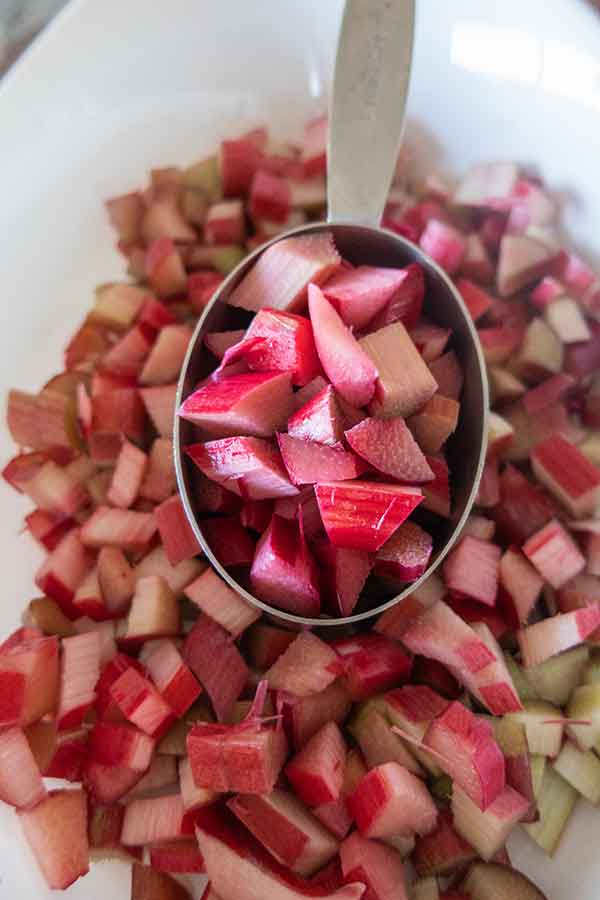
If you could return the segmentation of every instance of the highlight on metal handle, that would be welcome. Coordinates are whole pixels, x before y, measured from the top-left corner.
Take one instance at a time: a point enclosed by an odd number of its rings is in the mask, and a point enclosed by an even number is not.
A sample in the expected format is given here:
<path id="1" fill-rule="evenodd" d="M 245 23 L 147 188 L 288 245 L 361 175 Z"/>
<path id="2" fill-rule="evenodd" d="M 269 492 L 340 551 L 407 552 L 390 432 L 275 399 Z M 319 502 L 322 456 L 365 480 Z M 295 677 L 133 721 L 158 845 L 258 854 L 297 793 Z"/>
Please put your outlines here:
<path id="1" fill-rule="evenodd" d="M 375 225 L 379 224 L 392 178 L 403 129 L 411 66 L 414 35 L 415 0 L 347 0 L 338 43 L 329 126 L 328 165 L 328 220 Z"/>

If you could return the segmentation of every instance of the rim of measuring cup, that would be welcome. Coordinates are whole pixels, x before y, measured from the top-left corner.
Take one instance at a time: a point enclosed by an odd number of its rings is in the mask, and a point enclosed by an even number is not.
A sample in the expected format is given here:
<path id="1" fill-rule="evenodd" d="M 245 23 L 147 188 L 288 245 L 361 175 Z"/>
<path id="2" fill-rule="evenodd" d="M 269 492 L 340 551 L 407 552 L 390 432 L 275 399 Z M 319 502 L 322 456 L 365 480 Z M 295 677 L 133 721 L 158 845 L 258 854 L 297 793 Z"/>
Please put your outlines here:
<path id="1" fill-rule="evenodd" d="M 335 627 L 355 625 L 380 615 L 401 602 L 425 581 L 441 564 L 456 541 L 471 511 L 477 495 L 486 455 L 489 394 L 486 366 L 473 321 L 460 294 L 444 270 L 412 242 L 388 229 L 341 220 L 316 222 L 299 226 L 273 238 L 249 254 L 221 283 L 199 318 L 184 359 L 177 386 L 173 433 L 173 451 L 177 485 L 187 518 L 206 558 L 227 584 L 253 606 L 265 613 L 287 624 L 304 627 Z M 390 236 L 422 261 L 423 268 L 433 270 L 443 283 L 461 312 L 475 350 L 480 375 L 482 416 L 480 426 L 478 458 L 472 485 L 460 517 L 450 535 L 422 576 L 409 584 L 395 596 L 376 606 L 350 616 L 315 618 L 297 615 L 264 602 L 243 587 L 220 562 L 211 549 L 198 522 L 189 494 L 184 467 L 194 465 L 185 455 L 185 448 L 182 444 L 181 431 L 182 421 L 177 412 L 183 402 L 186 379 L 190 365 L 196 353 L 206 353 L 203 343 L 204 324 L 212 308 L 239 278 L 241 272 L 246 273 L 266 249 L 286 238 L 323 231 L 339 226 L 368 229 Z"/>

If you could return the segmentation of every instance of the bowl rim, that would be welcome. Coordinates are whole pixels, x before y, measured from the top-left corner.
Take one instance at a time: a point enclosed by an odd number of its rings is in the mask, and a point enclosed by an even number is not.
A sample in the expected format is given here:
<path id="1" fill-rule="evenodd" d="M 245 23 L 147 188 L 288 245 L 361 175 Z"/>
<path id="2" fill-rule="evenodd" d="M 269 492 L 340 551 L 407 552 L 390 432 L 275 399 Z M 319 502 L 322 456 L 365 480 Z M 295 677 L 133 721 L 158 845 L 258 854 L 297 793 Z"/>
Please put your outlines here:
<path id="1" fill-rule="evenodd" d="M 473 320 L 458 290 L 447 273 L 418 246 L 403 236 L 383 227 L 360 225 L 392 237 L 412 253 L 422 258 L 444 283 L 461 311 L 474 347 L 481 377 L 482 411 L 479 455 L 473 482 L 462 513 L 450 536 L 437 554 L 436 558 L 419 578 L 405 586 L 401 592 L 380 605 L 350 616 L 317 618 L 300 616 L 267 604 L 245 589 L 218 560 L 205 538 L 192 507 L 184 473 L 184 448 L 181 442 L 181 418 L 178 411 L 184 399 L 184 388 L 187 372 L 203 331 L 204 323 L 212 308 L 233 281 L 239 277 L 240 269 L 245 274 L 268 247 L 284 239 L 302 234 L 311 234 L 341 226 L 357 227 L 357 223 L 349 220 L 335 219 L 304 224 L 273 237 L 246 256 L 226 277 L 220 284 L 198 319 L 183 362 L 178 380 L 175 403 L 173 433 L 173 452 L 177 485 L 187 519 L 206 558 L 224 581 L 250 604 L 276 619 L 297 627 L 312 628 L 352 626 L 380 616 L 407 598 L 436 571 L 458 539 L 475 502 L 486 458 L 489 408 L 489 388 L 486 364 Z"/>

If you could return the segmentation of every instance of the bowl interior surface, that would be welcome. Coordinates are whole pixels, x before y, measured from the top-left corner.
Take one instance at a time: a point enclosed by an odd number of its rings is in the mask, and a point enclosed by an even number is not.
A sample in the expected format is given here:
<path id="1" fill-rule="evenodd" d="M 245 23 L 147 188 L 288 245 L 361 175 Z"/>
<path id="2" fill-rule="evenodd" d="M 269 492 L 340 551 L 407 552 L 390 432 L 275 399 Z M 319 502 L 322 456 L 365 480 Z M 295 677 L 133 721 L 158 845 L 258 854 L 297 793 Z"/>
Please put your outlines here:
<path id="1" fill-rule="evenodd" d="M 145 0 L 76 0 L 0 83 L 0 226 L 2 231 L 0 329 L 0 394 L 15 386 L 35 390 L 60 369 L 63 347 L 87 311 L 95 284 L 125 277 L 100 200 L 133 189 L 152 166 L 189 164 L 215 150 L 218 141 L 262 122 L 271 123 L 277 138 L 299 137 L 304 120 L 325 110 L 343 0 L 262 0 L 257 4 L 238 0 L 176 0 L 150 4 Z M 586 0 L 505 0 L 501 4 L 474 0 L 419 0 L 407 138 L 418 166 L 459 174 L 474 161 L 511 158 L 543 175 L 562 197 L 566 229 L 573 244 L 600 264 L 600 185 L 597 148 L 600 131 L 600 19 Z M 518 829 L 508 842 L 512 862 L 531 876 L 551 900 L 596 900 L 600 895 L 597 810 L 581 800 L 552 861 Z M 5 485 L 0 508 L 4 598 L 0 608 L 0 633 L 18 627 L 23 606 L 35 593 L 31 578 L 44 556 L 20 530 L 29 504 Z M 56 895 L 48 890 L 22 837 L 13 811 L 0 804 L 0 894 L 15 900 L 51 900 Z M 123 863 L 106 861 L 68 890 L 68 900 L 125 900 L 129 895 L 129 869 Z M 0 428 L 0 450 L 3 461 L 15 452 L 7 430 Z M 197 881 L 192 896 L 202 895 Z"/>
<path id="2" fill-rule="evenodd" d="M 451 346 L 456 352 L 465 373 L 458 428 L 445 447 L 450 471 L 452 514 L 447 520 L 419 508 L 410 519 L 418 521 L 434 536 L 434 550 L 430 564 L 423 576 L 400 591 L 388 589 L 378 580 L 370 586 L 352 616 L 336 618 L 326 617 L 314 619 L 294 615 L 263 602 L 252 594 L 249 584 L 237 581 L 220 563 L 205 540 L 200 523 L 204 516 L 197 506 L 194 485 L 195 466 L 185 453 L 186 446 L 197 441 L 211 439 L 188 421 L 176 416 L 174 428 L 174 454 L 179 487 L 190 523 L 204 550 L 221 575 L 250 601 L 275 618 L 296 626 L 344 626 L 363 623 L 405 598 L 440 564 L 452 545 L 474 502 L 485 457 L 486 420 L 488 399 L 485 366 L 471 319 L 458 293 L 440 268 L 425 256 L 419 248 L 403 238 L 388 231 L 353 225 L 316 223 L 297 231 L 312 234 L 326 229 L 331 232 L 341 256 L 355 265 L 359 264 L 401 267 L 417 261 L 424 267 L 426 281 L 424 313 L 436 324 L 452 330 Z M 180 377 L 177 407 L 215 367 L 214 357 L 204 348 L 203 339 L 208 332 L 247 327 L 252 315 L 227 304 L 228 298 L 265 248 L 259 248 L 224 283 L 198 322 Z"/>

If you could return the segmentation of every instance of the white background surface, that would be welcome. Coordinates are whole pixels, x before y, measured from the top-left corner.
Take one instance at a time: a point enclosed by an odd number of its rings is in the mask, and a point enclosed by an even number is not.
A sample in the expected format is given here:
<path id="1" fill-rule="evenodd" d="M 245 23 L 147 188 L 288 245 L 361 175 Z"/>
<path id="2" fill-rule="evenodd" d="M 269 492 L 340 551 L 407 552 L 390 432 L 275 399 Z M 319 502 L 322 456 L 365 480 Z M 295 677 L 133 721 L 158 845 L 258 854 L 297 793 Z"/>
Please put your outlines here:
<path id="1" fill-rule="evenodd" d="M 299 133 L 304 118 L 324 109 L 342 0 L 155 0 L 87 0 L 70 7 L 0 84 L 0 388 L 3 397 L 10 386 L 36 389 L 60 367 L 61 349 L 90 304 L 94 284 L 123 274 L 100 199 L 133 188 L 151 166 L 189 163 L 214 149 L 219 138 L 261 121 L 274 122 L 279 137 Z M 582 249 L 600 250 L 600 181 L 598 170 L 600 123 L 600 23 L 592 11 L 574 0 L 419 0 L 419 19 L 410 107 L 413 124 L 408 133 L 424 145 L 423 160 L 435 157 L 444 170 L 459 170 L 478 159 L 509 158 L 533 165 L 564 195 L 568 228 Z M 550 862 L 524 837 L 511 841 L 514 862 L 532 874 L 553 900 L 596 900 L 600 895 L 600 815 L 582 802 L 554 861 Z M 3 556 L 0 633 L 16 625 L 22 607 L 33 595 L 32 572 L 42 556 L 19 531 L 25 506 L 3 483 L 0 487 L 0 544 Z M 0 808 L 0 899 L 39 900 L 50 896 L 20 838 L 11 810 Z M 68 891 L 72 900 L 128 900 L 128 867 L 106 862 Z M 12 448 L 5 429 L 0 430 L 0 460 L 7 460 Z M 417 139 L 424 134 L 437 139 L 437 151 Z"/>

